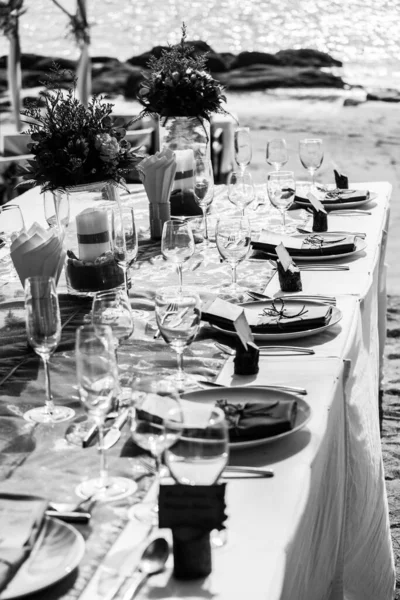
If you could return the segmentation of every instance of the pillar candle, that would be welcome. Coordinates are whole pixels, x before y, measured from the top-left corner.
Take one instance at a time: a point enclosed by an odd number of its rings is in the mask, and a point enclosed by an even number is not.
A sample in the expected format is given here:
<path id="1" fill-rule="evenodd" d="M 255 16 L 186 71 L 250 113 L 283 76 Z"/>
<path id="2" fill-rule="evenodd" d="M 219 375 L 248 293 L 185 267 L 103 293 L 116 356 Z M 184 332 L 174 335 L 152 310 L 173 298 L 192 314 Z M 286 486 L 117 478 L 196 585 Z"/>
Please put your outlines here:
<path id="1" fill-rule="evenodd" d="M 76 223 L 80 261 L 93 261 L 103 253 L 110 251 L 110 236 L 109 231 L 108 218 L 106 210 L 101 210 L 94 208 L 87 208 L 76 216 Z"/>
<path id="2" fill-rule="evenodd" d="M 176 170 L 175 179 L 173 189 L 193 189 L 194 185 L 194 154 L 193 149 L 186 149 L 184 150 L 175 150 Z"/>

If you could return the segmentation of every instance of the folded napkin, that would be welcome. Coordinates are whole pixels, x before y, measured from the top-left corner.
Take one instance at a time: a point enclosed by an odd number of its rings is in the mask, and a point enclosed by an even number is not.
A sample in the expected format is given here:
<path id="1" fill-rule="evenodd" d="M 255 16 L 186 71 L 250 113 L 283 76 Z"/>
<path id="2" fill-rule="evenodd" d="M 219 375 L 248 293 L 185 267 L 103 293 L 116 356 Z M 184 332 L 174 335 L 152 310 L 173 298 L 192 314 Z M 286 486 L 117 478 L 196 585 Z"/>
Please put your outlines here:
<path id="1" fill-rule="evenodd" d="M 55 278 L 57 284 L 65 261 L 65 252 L 62 242 L 55 229 L 44 230 L 38 223 L 34 223 L 28 231 L 22 231 L 13 241 L 10 248 L 10 255 L 21 282 L 24 286 L 25 278 L 32 276 L 50 276 Z"/>
<path id="2" fill-rule="evenodd" d="M 347 189 L 349 188 L 349 184 L 348 177 L 344 174 L 339 173 L 335 168 L 334 170 L 334 175 L 335 179 L 336 187 L 340 189 Z"/>
<path id="3" fill-rule="evenodd" d="M 230 442 L 246 441 L 275 436 L 288 431 L 292 430 L 295 424 L 297 412 L 297 401 L 281 401 L 260 403 L 254 402 L 248 402 L 231 404 L 226 400 L 223 399 L 216 402 L 217 406 L 223 410 L 228 423 Z"/>
<path id="4" fill-rule="evenodd" d="M 338 236 L 337 238 L 325 239 L 317 234 L 293 236 L 283 235 L 263 230 L 260 235 L 257 241 L 252 241 L 252 247 L 256 250 L 262 250 L 271 254 L 276 255 L 275 249 L 281 242 L 285 246 L 290 255 L 299 257 L 304 256 L 316 256 L 337 254 L 338 255 L 351 252 L 356 249 L 355 240 L 355 236 L 350 235 L 346 236 Z"/>
<path id="5" fill-rule="evenodd" d="M 40 531 L 47 506 L 47 501 L 39 497 L 26 495 L 8 494 L 0 494 L 0 591 L 6 587 L 22 564 L 28 557 Z"/>
<path id="6" fill-rule="evenodd" d="M 326 191 L 319 196 L 318 197 L 321 202 L 330 204 L 335 203 L 340 204 L 344 204 L 352 202 L 360 202 L 369 198 L 370 194 L 369 190 L 359 190 L 343 189 L 338 188 Z M 296 193 L 295 200 L 298 200 L 303 203 L 307 203 L 311 205 L 309 199 L 305 196 L 300 196 Z"/>

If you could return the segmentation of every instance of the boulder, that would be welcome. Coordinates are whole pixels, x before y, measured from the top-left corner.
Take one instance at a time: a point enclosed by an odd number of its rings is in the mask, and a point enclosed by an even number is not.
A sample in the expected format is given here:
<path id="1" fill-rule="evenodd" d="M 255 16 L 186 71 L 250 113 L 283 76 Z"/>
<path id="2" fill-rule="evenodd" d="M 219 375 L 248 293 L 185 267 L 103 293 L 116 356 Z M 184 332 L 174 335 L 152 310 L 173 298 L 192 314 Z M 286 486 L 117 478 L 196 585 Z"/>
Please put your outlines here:
<path id="1" fill-rule="evenodd" d="M 167 50 L 169 48 L 166 46 L 156 46 L 149 51 L 135 57 L 130 58 L 126 62 L 132 66 L 147 67 L 148 62 L 151 56 L 155 56 L 156 58 L 160 57 L 163 50 Z"/>
<path id="2" fill-rule="evenodd" d="M 276 65 L 281 63 L 274 54 L 252 51 L 254 52 L 249 52 L 245 51 L 238 54 L 231 64 L 231 69 L 235 69 L 249 66 L 258 64 L 261 65 Z"/>
<path id="3" fill-rule="evenodd" d="M 136 99 L 137 94 L 139 90 L 139 86 L 144 77 L 145 71 L 141 69 L 137 69 L 130 73 L 126 79 L 124 88 L 123 93 L 127 99 Z"/>
<path id="4" fill-rule="evenodd" d="M 397 103 L 400 102 L 400 91 L 396 89 L 387 89 L 367 89 L 367 95 L 366 99 L 372 101 L 380 101 Z"/>
<path id="5" fill-rule="evenodd" d="M 343 89 L 346 85 L 341 78 L 316 68 L 287 67 L 275 66 L 266 66 L 262 68 L 255 66 L 255 68 L 237 69 L 231 71 L 227 73 L 223 73 L 218 76 L 219 81 L 229 90 L 260 90 L 281 87 L 330 87 Z"/>
<path id="6" fill-rule="evenodd" d="M 275 56 L 281 65 L 292 66 L 303 66 L 326 67 L 334 67 L 332 66 L 341 67 L 343 62 L 335 59 L 327 53 L 314 49 L 288 49 L 279 51 L 275 55 Z"/>
<path id="7" fill-rule="evenodd" d="M 141 73 L 141 69 L 137 69 L 126 63 L 120 63 L 118 60 L 118 64 L 115 64 L 109 68 L 105 66 L 103 70 L 92 78 L 92 92 L 95 94 L 123 94 L 125 90 L 126 81 L 130 74 L 135 73 L 138 71 Z"/>
<path id="8" fill-rule="evenodd" d="M 37 57 L 39 59 L 35 65 L 31 67 L 25 67 L 21 61 L 22 68 L 29 68 L 42 71 L 48 73 L 54 66 L 56 63 L 62 70 L 70 70 L 75 71 L 76 65 L 76 61 L 60 57 Z"/>

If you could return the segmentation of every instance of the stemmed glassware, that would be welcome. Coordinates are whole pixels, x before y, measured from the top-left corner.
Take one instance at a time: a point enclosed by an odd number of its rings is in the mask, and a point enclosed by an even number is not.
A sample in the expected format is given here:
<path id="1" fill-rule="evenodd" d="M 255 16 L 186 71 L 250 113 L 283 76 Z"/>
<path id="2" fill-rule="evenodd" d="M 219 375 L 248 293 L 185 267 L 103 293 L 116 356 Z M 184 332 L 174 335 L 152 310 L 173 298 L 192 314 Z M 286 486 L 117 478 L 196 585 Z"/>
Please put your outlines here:
<path id="1" fill-rule="evenodd" d="M 299 142 L 299 154 L 300 160 L 304 168 L 310 173 L 312 181 L 311 187 L 315 189 L 315 174 L 322 164 L 324 155 L 323 150 L 323 144 L 322 139 L 304 139 Z"/>
<path id="2" fill-rule="evenodd" d="M 293 228 L 286 226 L 286 212 L 294 200 L 296 183 L 295 182 L 294 173 L 290 171 L 276 171 L 267 174 L 267 190 L 269 198 L 274 207 L 275 207 L 280 211 L 282 219 L 282 224 L 275 229 L 276 232 L 286 234 L 293 232 Z"/>
<path id="3" fill-rule="evenodd" d="M 10 249 L 13 239 L 20 234 L 25 227 L 23 217 L 20 208 L 15 205 L 7 204 L 0 207 L 0 280 L 5 281 L 19 281 L 19 278 L 14 268 L 10 254 Z"/>
<path id="4" fill-rule="evenodd" d="M 164 451 L 170 446 L 175 443 L 181 432 L 177 429 L 173 430 L 171 426 L 167 431 L 164 425 L 164 420 L 172 421 L 176 426 L 181 426 L 183 418 L 176 388 L 170 383 L 163 380 L 144 378 L 138 378 L 134 383 L 133 387 L 131 417 L 131 436 L 135 443 L 140 447 L 150 452 L 156 462 L 156 499 L 158 494 L 161 472 L 161 458 Z M 157 501 L 153 502 L 144 502 L 134 506 L 130 511 L 129 515 L 147 523 L 158 524 L 158 506 Z"/>
<path id="5" fill-rule="evenodd" d="M 224 296 L 226 295 L 240 302 L 244 300 L 246 296 L 246 290 L 237 283 L 237 274 L 236 276 L 237 265 L 246 258 L 250 250 L 251 234 L 250 224 L 247 218 L 246 217 L 226 217 L 218 219 L 216 230 L 216 239 L 218 251 L 223 259 L 231 266 L 232 278 L 231 282 L 228 286 L 224 286 L 221 291 Z"/>
<path id="6" fill-rule="evenodd" d="M 111 327 L 104 325 L 85 325 L 78 328 L 76 334 L 76 364 L 77 380 L 81 402 L 89 416 L 97 424 L 99 435 L 100 467 L 100 477 L 84 481 L 77 487 L 76 492 L 79 496 L 85 498 L 94 496 L 100 501 L 111 501 L 126 497 L 134 492 L 137 486 L 133 481 L 122 477 L 110 477 L 108 473 L 104 448 L 104 423 L 106 415 L 110 410 L 118 379 L 113 336 Z"/>
<path id="7" fill-rule="evenodd" d="M 157 324 L 162 337 L 173 349 L 176 353 L 177 361 L 177 372 L 165 379 L 175 381 L 179 391 L 183 391 L 187 387 L 197 383 L 196 379 L 183 371 L 183 353 L 186 347 L 192 343 L 198 331 L 201 318 L 201 305 L 199 296 L 195 293 L 186 290 L 183 292 L 174 288 L 165 288 L 156 293 L 155 304 L 155 311 Z"/>
<path id="8" fill-rule="evenodd" d="M 190 259 L 195 251 L 195 244 L 193 234 L 190 225 L 185 222 L 169 220 L 164 223 L 161 244 L 161 252 L 166 260 L 176 264 L 179 278 L 179 288 L 182 292 L 182 269 L 183 263 Z"/>
<path id="9" fill-rule="evenodd" d="M 266 148 L 266 159 L 269 164 L 274 167 L 275 170 L 278 171 L 288 162 L 288 156 L 287 145 L 285 139 L 281 138 L 282 139 L 274 139 L 268 142 Z"/>
<path id="10" fill-rule="evenodd" d="M 60 406 L 55 406 L 52 398 L 49 367 L 50 356 L 54 353 L 61 339 L 61 319 L 55 281 L 53 277 L 41 276 L 26 278 L 25 285 L 25 298 L 26 328 L 28 340 L 34 350 L 41 358 L 43 362 L 46 382 L 46 399 L 44 407 L 34 408 L 24 413 L 24 419 L 38 423 L 56 423 L 71 419 L 75 415 L 75 411 L 68 407 Z"/>
<path id="11" fill-rule="evenodd" d="M 247 127 L 238 127 L 234 133 L 234 152 L 235 160 L 240 170 L 241 175 L 245 172 L 247 166 L 251 163 L 252 153 L 252 146 L 250 134 L 250 129 Z"/>
<path id="12" fill-rule="evenodd" d="M 232 204 L 238 207 L 241 211 L 244 217 L 246 207 L 253 202 L 255 195 L 255 190 L 252 177 L 250 172 L 246 171 L 243 173 L 233 172 L 229 175 L 228 184 L 228 198 Z"/>
<path id="13" fill-rule="evenodd" d="M 43 194 L 44 200 L 44 213 L 45 219 L 49 227 L 56 227 L 61 234 L 67 225 L 68 226 L 70 214 L 69 199 L 67 193 L 60 193 L 57 189 L 54 193 L 48 191 Z"/>
<path id="14" fill-rule="evenodd" d="M 194 172 L 194 195 L 196 203 L 199 205 L 203 212 L 204 228 L 203 244 L 206 249 L 209 245 L 207 217 L 207 211 L 213 201 L 214 195 L 214 179 L 211 161 L 202 157 L 197 159 L 196 158 Z"/>

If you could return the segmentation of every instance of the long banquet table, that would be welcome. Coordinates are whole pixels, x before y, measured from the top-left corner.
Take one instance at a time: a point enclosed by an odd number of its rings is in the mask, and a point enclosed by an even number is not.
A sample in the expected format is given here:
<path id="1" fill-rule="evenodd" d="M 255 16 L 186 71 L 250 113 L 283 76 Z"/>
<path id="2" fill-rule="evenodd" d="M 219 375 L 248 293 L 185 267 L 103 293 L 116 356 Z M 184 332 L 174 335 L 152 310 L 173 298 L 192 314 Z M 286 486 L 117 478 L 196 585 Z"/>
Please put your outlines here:
<path id="1" fill-rule="evenodd" d="M 250 594 L 253 599 L 284 600 L 388 600 L 393 598 L 394 571 L 379 433 L 378 395 L 385 330 L 385 251 L 389 220 L 391 185 L 383 182 L 358 185 L 377 193 L 377 198 L 367 206 L 371 216 L 343 217 L 330 215 L 331 229 L 367 232 L 365 251 L 337 261 L 350 267 L 348 272 L 302 272 L 304 293 L 335 295 L 343 317 L 339 324 L 315 336 L 294 342 L 315 349 L 314 356 L 261 357 L 259 374 L 254 377 L 233 376 L 233 361 L 215 348 L 213 341 L 231 342 L 206 324 L 188 352 L 186 369 L 209 377 L 216 374 L 217 382 L 228 386 L 282 383 L 305 387 L 312 414 L 307 427 L 283 440 L 231 453 L 230 463 L 274 467 L 273 479 L 234 479 L 227 483 L 227 545 L 213 551 L 213 572 L 207 579 L 183 584 L 172 577 L 172 568 L 150 579 L 137 598 L 207 598 L 235 600 Z M 8 283 L 1 288 L 0 331 L 2 338 L 0 373 L 0 473 L 3 478 L 2 490 L 36 491 L 52 498 L 73 498 L 74 484 L 91 475 L 97 464 L 96 448 L 82 449 L 67 443 L 63 436 L 69 424 L 33 427 L 20 417 L 29 406 L 42 403 L 43 381 L 36 357 L 28 353 L 21 325 L 21 288 Z M 150 531 L 136 520 L 127 521 L 127 511 L 149 488 L 149 477 L 139 479 L 139 495 L 109 505 L 96 504 L 91 527 L 80 527 L 86 541 L 86 553 L 77 572 L 33 598 L 93 599 L 105 598 L 104 581 L 115 572 L 129 575 Z M 159 247 L 146 241 L 148 218 L 146 200 L 139 186 L 124 202 L 134 202 L 136 219 L 142 227 L 140 256 L 133 274 L 132 307 L 141 310 L 144 316 L 137 319 L 133 336 L 122 350 L 123 362 L 131 361 L 131 372 L 144 371 L 170 372 L 174 365 L 173 354 L 162 341 L 153 339 L 155 329 L 152 302 L 157 287 L 173 282 L 174 274 L 159 257 Z M 52 379 L 55 396 L 81 413 L 74 379 L 73 332 L 91 306 L 60 295 L 64 323 L 63 340 L 52 362 Z M 194 258 L 184 273 L 184 282 L 198 287 L 202 294 L 215 292 L 224 276 L 228 281 L 227 267 L 216 262 L 203 268 Z M 272 296 L 279 291 L 276 279 L 264 261 L 253 261 L 241 264 L 237 275 L 247 284 Z M 127 431 L 110 453 L 112 470 L 140 478 Z M 19 198 L 27 225 L 42 218 L 41 198 L 35 189 Z M 15 328 L 9 331 L 5 317 L 15 305 Z M 216 204 L 227 206 L 223 188 Z M 254 218 L 262 224 L 262 214 Z"/>

